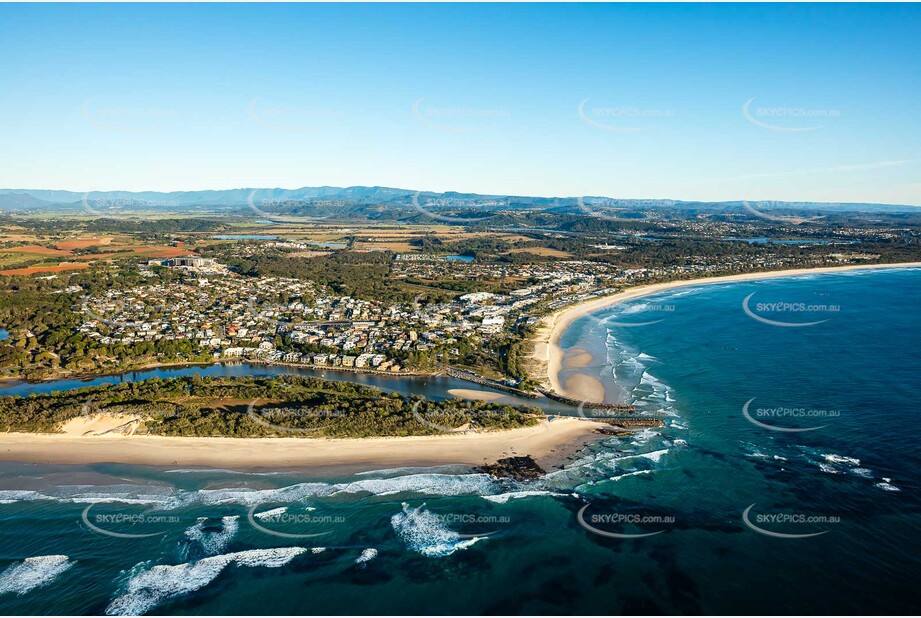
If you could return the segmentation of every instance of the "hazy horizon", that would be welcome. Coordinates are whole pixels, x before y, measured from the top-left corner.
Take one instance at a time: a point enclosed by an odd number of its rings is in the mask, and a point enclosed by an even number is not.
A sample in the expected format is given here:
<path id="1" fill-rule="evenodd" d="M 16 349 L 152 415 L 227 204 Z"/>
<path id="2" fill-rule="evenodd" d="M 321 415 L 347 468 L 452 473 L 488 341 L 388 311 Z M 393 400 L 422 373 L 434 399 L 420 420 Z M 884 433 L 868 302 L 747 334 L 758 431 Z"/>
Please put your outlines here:
<path id="1" fill-rule="evenodd" d="M 743 200 L 921 205 L 917 111 L 921 106 L 921 77 L 918 72 L 919 8 L 913 5 L 359 5 L 106 5 L 3 5 L 0 76 L 8 87 L 0 100 L 0 127 L 7 146 L 0 157 L 2 186 L 50 190 L 199 191 L 246 187 L 379 186 L 503 195 L 553 196 L 584 195 L 713 202 Z"/>

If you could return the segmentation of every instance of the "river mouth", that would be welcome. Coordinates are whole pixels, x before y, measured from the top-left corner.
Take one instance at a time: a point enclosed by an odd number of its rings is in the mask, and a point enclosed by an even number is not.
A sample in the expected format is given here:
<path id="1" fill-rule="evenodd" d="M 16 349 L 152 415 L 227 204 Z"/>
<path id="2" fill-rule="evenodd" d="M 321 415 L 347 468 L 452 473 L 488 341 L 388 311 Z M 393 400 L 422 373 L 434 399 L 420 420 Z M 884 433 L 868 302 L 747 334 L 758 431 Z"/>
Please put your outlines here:
<path id="1" fill-rule="evenodd" d="M 398 376 L 331 369 L 243 362 L 245 363 L 222 363 L 173 366 L 127 371 L 116 374 L 78 378 L 69 378 L 32 383 L 23 381 L 0 383 L 0 396 L 25 396 L 77 389 L 123 382 L 136 382 L 155 378 L 164 379 L 195 375 L 214 377 L 265 377 L 285 375 L 295 375 L 321 378 L 333 381 L 346 381 L 377 388 L 387 392 L 394 392 L 404 396 L 421 396 L 439 402 L 457 397 L 452 391 L 467 391 L 474 389 L 487 393 L 494 403 L 502 404 L 537 407 L 547 413 L 565 416 L 577 416 L 577 410 L 573 407 L 546 398 L 532 399 L 521 397 L 448 376 Z"/>

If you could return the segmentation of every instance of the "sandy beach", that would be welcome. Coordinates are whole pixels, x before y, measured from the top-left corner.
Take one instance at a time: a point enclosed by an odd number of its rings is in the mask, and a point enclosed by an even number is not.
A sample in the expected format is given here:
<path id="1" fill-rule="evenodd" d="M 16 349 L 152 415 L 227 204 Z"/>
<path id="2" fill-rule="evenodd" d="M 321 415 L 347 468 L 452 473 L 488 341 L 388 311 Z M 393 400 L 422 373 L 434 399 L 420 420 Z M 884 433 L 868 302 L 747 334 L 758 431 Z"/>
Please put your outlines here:
<path id="1" fill-rule="evenodd" d="M 594 359 L 592 355 L 584 350 L 576 348 L 567 350 L 563 360 L 564 369 L 579 369 L 587 367 Z"/>
<path id="2" fill-rule="evenodd" d="M 505 397 L 500 393 L 498 393 L 476 389 L 449 389 L 448 393 L 455 397 L 464 399 L 480 401 L 493 401 Z"/>
<path id="3" fill-rule="evenodd" d="M 604 390 L 597 378 L 586 376 L 587 380 L 579 379 L 574 375 L 569 377 L 565 385 L 560 382 L 560 372 L 563 367 L 564 352 L 559 345 L 560 339 L 568 326 L 574 321 L 593 312 L 625 301 L 676 288 L 724 283 L 736 281 L 750 281 L 804 275 L 871 269 L 921 267 L 921 261 L 908 263 L 856 265 L 807 269 L 794 269 L 674 281 L 631 288 L 615 294 L 593 299 L 564 308 L 543 318 L 532 340 L 533 350 L 528 368 L 530 378 L 560 394 L 585 401 L 602 401 Z"/>
<path id="4" fill-rule="evenodd" d="M 356 471 L 398 466 L 427 466 L 457 464 L 480 465 L 513 455 L 532 455 L 546 470 L 594 438 L 593 433 L 603 424 L 579 419 L 558 417 L 531 427 L 505 431 L 435 436 L 347 439 L 275 438 L 248 439 L 141 436 L 104 432 L 124 424 L 123 419 L 75 420 L 65 426 L 67 433 L 49 434 L 17 433 L 0 433 L 0 460 L 36 463 L 122 463 L 152 465 L 202 466 L 235 468 L 280 467 L 342 468 Z"/>

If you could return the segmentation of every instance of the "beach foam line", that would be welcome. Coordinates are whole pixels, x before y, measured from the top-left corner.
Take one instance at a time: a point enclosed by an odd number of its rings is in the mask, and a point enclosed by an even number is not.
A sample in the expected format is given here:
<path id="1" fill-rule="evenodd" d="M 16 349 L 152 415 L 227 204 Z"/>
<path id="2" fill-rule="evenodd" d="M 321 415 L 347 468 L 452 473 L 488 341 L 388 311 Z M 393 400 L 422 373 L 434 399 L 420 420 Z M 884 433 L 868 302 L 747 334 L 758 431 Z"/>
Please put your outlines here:
<path id="1" fill-rule="evenodd" d="M 13 564 L 0 574 L 0 595 L 11 593 L 23 595 L 37 588 L 47 585 L 63 573 L 73 567 L 75 563 L 65 555 L 46 555 L 26 558 L 25 560 Z"/>
<path id="2" fill-rule="evenodd" d="M 111 502 L 116 503 L 144 505 L 157 504 L 166 504 L 171 500 L 170 489 L 159 486 L 142 486 L 118 485 L 116 486 L 92 486 L 92 490 L 87 491 L 87 486 L 64 486 L 46 490 L 42 492 L 29 490 L 0 490 L 0 504 L 10 504 L 22 502 L 47 500 L 51 501 L 90 504 Z M 98 491 L 104 487 L 105 491 Z"/>
<path id="3" fill-rule="evenodd" d="M 174 510 L 196 505 L 212 506 L 233 504 L 250 507 L 264 504 L 268 507 L 273 503 L 297 503 L 312 498 L 352 495 L 356 496 L 365 495 L 381 497 L 399 494 L 414 494 L 428 496 L 477 496 L 498 494 L 507 491 L 509 484 L 482 473 L 454 474 L 427 473 L 381 478 L 362 478 L 356 481 L 336 483 L 308 482 L 267 489 L 253 489 L 246 487 L 196 490 L 188 491 L 170 487 L 121 485 L 112 487 L 98 486 L 89 491 L 65 487 L 44 490 L 44 492 L 13 490 L 0 490 L 0 504 L 10 504 L 21 501 L 47 500 L 64 503 L 94 504 L 99 503 L 117 503 L 135 505 L 152 505 L 162 511 Z"/>
<path id="4" fill-rule="evenodd" d="M 0 490 L 0 504 L 11 504 L 23 501 L 30 501 L 48 499 L 52 499 L 37 491 L 27 490 Z"/>
<path id="5" fill-rule="evenodd" d="M 165 470 L 164 473 L 171 474 L 228 474 L 254 476 L 274 476 L 288 474 L 294 474 L 294 471 L 253 472 L 249 471 L 243 471 L 221 468 L 191 468 L 189 469 L 181 469 Z"/>
<path id="6" fill-rule="evenodd" d="M 351 482 L 331 484 L 323 483 L 303 483 L 275 489 L 257 490 L 245 488 L 234 489 L 200 490 L 196 495 L 202 503 L 212 505 L 233 503 L 248 506 L 277 502 L 297 502 L 307 498 L 326 497 L 345 494 L 350 495 L 369 494 L 375 496 L 388 496 L 403 493 L 444 496 L 479 495 L 494 493 L 499 485 L 490 475 L 477 473 L 462 475 L 430 474 L 418 474 L 378 479 L 364 479 Z"/>
<path id="7" fill-rule="evenodd" d="M 287 564 L 297 556 L 309 550 L 299 547 L 249 550 L 209 557 L 192 563 L 150 566 L 149 562 L 137 564 L 129 573 L 123 593 L 112 601 L 105 611 L 106 615 L 143 615 L 165 602 L 188 594 L 207 586 L 229 565 L 234 564 L 244 567 L 255 567 L 278 568 Z"/>

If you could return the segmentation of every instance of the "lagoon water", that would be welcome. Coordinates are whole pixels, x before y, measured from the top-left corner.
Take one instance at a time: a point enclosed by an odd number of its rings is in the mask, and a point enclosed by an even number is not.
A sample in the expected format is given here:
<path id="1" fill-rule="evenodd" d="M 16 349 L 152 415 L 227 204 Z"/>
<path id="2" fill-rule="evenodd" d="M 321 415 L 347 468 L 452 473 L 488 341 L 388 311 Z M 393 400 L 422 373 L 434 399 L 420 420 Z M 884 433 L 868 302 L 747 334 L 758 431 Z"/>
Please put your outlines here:
<path id="1" fill-rule="evenodd" d="M 921 269 L 852 272 L 679 289 L 607 309 L 573 323 L 561 343 L 590 351 L 596 361 L 585 369 L 604 381 L 610 398 L 637 403 L 643 412 L 664 417 L 667 427 L 598 442 L 536 482 L 498 481 L 463 468 L 399 469 L 323 479 L 302 470 L 250 471 L 116 465 L 72 466 L 0 464 L 0 613 L 303 614 L 383 614 L 910 613 L 917 608 L 916 574 L 921 566 L 921 431 L 919 421 Z"/>

